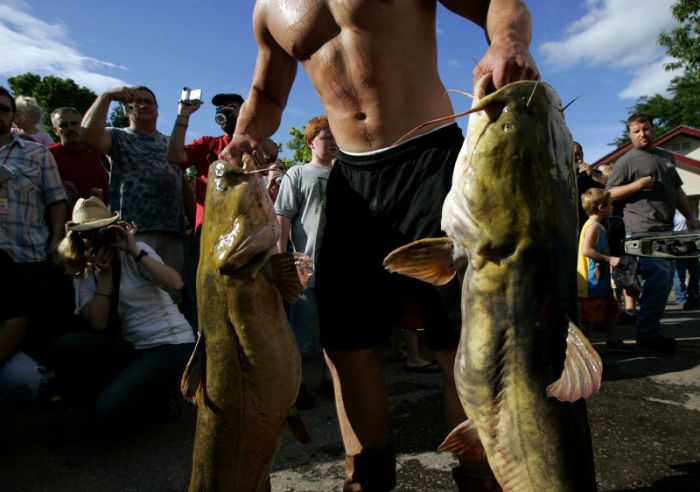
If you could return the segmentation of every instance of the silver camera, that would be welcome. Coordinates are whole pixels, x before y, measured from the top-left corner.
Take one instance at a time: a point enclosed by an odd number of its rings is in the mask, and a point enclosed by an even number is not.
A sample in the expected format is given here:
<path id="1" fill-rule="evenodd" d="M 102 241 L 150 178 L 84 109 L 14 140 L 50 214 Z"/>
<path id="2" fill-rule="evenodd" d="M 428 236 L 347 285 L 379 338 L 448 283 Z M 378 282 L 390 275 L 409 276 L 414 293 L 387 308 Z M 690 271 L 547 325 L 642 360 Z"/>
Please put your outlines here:
<path id="1" fill-rule="evenodd" d="M 182 91 L 181 96 L 180 102 L 188 105 L 192 105 L 202 101 L 202 89 L 192 89 L 185 86 Z"/>

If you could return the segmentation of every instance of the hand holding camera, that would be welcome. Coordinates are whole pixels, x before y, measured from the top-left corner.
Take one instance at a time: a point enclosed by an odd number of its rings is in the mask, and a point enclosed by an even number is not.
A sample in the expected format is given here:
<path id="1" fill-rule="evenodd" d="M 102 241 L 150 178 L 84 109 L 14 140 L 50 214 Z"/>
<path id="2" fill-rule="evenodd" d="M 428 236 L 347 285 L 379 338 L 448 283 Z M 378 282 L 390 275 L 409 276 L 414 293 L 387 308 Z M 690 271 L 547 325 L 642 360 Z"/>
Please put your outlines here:
<path id="1" fill-rule="evenodd" d="M 202 89 L 192 89 L 185 87 L 182 91 L 180 100 L 178 106 L 178 115 L 183 116 L 188 116 L 197 111 L 202 104 Z"/>

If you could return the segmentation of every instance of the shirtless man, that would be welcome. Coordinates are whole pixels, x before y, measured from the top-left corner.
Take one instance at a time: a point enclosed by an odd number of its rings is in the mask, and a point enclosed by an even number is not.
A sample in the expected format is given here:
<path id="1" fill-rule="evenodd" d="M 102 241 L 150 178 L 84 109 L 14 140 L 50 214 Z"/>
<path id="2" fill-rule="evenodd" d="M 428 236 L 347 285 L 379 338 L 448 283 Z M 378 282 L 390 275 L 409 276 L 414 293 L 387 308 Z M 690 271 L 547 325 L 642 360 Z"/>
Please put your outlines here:
<path id="1" fill-rule="evenodd" d="M 327 221 L 316 271 L 321 338 L 336 390 L 336 404 L 346 455 L 345 491 L 385 491 L 395 487 L 395 460 L 387 442 L 388 412 L 387 394 L 374 348 L 389 336 L 393 319 L 408 296 L 419 298 L 429 343 L 445 376 L 446 407 L 450 429 L 464 419 L 452 376 L 459 325 L 459 285 L 441 291 L 384 273 L 382 260 L 391 249 L 421 237 L 440 236 L 441 205 L 450 187 L 453 166 L 463 138 L 456 124 L 426 126 L 420 137 L 393 147 L 402 135 L 424 122 L 454 113 L 437 71 L 436 2 L 421 0 L 387 1 L 257 0 L 253 18 L 259 53 L 249 97 L 242 107 L 232 141 L 220 156 L 238 166 L 242 152 L 263 152 L 259 143 L 277 130 L 300 62 L 304 66 L 323 104 L 340 151 L 328 182 L 326 212 Z M 512 81 L 538 78 L 538 71 L 528 49 L 531 35 L 530 12 L 521 0 L 442 1 L 445 7 L 484 28 L 491 45 L 474 71 L 473 80 L 497 89 Z M 498 490 L 496 484 L 465 479 L 473 470 L 455 469 L 454 476 L 461 490 Z"/>

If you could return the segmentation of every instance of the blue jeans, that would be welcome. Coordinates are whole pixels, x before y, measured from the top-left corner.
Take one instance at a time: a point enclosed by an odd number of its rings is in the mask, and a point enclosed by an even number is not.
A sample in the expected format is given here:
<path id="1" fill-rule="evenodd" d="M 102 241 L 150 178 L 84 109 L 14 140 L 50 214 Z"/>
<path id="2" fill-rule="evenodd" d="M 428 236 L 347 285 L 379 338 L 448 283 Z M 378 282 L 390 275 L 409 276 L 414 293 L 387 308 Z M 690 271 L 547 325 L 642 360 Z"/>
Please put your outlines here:
<path id="1" fill-rule="evenodd" d="M 315 356 L 320 353 L 319 336 L 319 324 L 317 306 L 315 291 L 313 287 L 306 288 L 299 300 L 290 306 L 289 318 L 289 322 L 296 339 L 302 358 L 307 358 Z"/>
<path id="2" fill-rule="evenodd" d="M 679 304 L 686 300 L 697 300 L 699 295 L 700 265 L 698 258 L 685 258 L 675 260 L 677 274 L 674 278 L 674 288 L 676 295 L 676 300 Z M 686 271 L 688 275 L 687 284 L 686 283 Z"/>
<path id="3" fill-rule="evenodd" d="M 638 257 L 643 281 L 642 289 L 638 303 L 639 309 L 637 314 L 636 331 L 636 339 L 642 339 L 654 338 L 660 334 L 660 320 L 664 312 L 675 274 L 675 268 L 674 261 L 662 258 Z"/>
<path id="4" fill-rule="evenodd" d="M 57 375 L 68 393 L 81 395 L 94 402 L 94 411 L 97 422 L 107 429 L 133 423 L 135 417 L 154 412 L 158 403 L 177 393 L 180 378 L 193 348 L 193 344 L 166 344 L 136 351 L 129 343 L 112 336 L 96 333 L 72 333 L 61 336 L 53 343 L 52 354 Z"/>

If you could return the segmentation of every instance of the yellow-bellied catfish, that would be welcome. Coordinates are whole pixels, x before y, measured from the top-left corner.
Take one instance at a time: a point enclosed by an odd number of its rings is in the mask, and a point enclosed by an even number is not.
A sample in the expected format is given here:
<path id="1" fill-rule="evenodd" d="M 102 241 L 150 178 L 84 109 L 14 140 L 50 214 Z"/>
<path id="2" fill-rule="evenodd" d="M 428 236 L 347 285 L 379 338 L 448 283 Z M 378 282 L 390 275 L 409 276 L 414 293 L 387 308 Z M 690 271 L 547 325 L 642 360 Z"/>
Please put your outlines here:
<path id="1" fill-rule="evenodd" d="M 418 241 L 394 251 L 385 260 L 386 268 L 440 285 L 453 277 L 458 265 L 468 262 L 462 289 L 462 330 L 454 368 L 457 390 L 468 420 L 450 433 L 440 449 L 474 455 L 484 452 L 503 491 L 596 491 L 593 455 L 584 399 L 599 389 L 602 372 L 601 359 L 573 323 L 577 320 L 576 261 L 578 236 L 572 139 L 565 123 L 561 101 L 550 85 L 520 80 L 484 97 L 475 99 L 464 144 L 455 167 L 451 189 L 443 205 L 442 226 L 448 238 Z"/>
<path id="2" fill-rule="evenodd" d="M 285 421 L 289 421 L 292 432 L 300 441 L 308 441 L 308 436 L 294 405 L 300 382 L 301 364 L 298 348 L 283 308 L 283 297 L 292 303 L 302 293 L 304 280 L 308 279 L 310 260 L 305 255 L 277 254 L 279 228 L 272 204 L 259 174 L 247 172 L 221 161 L 216 161 L 210 166 L 201 241 L 201 252 L 197 276 L 199 336 L 194 352 L 183 377 L 182 390 L 184 396 L 198 405 L 197 421 L 190 491 L 221 491 L 255 492 L 270 490 L 269 473 L 278 446 Z"/>

